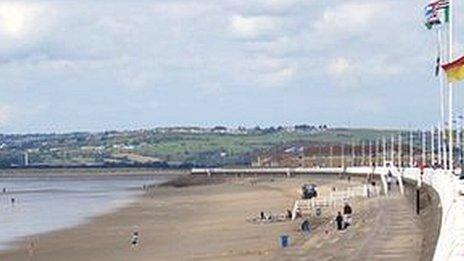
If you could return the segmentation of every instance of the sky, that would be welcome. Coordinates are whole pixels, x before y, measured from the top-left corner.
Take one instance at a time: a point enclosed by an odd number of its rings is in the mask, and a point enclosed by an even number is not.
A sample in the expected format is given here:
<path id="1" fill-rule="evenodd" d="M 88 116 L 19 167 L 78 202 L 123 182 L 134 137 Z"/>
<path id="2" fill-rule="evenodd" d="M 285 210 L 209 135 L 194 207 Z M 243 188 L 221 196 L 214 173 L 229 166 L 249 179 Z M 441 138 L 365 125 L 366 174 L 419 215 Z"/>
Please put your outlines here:
<path id="1" fill-rule="evenodd" d="M 433 76 L 436 45 L 436 32 L 425 30 L 423 9 L 428 0 L 244 0 L 120 0 L 14 1 L 2 0 L 0 4 L 0 133 L 15 133 L 120 130 L 182 125 L 197 126 L 249 126 L 292 125 L 301 123 L 356 127 L 425 127 L 439 123 L 439 91 L 437 78 Z M 457 15 L 454 46 L 456 57 L 464 53 L 464 18 Z M 464 83 L 455 88 L 455 114 L 464 112 Z M 464 14 L 464 2 L 456 1 L 456 14 Z"/>

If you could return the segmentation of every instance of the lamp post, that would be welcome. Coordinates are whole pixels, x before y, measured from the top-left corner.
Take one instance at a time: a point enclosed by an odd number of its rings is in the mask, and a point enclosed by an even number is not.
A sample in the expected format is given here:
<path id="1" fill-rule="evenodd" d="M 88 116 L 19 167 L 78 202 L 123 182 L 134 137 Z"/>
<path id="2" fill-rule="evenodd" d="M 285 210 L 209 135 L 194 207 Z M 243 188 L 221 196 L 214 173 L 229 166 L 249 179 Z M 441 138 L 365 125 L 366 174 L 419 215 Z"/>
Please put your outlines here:
<path id="1" fill-rule="evenodd" d="M 362 159 L 361 165 L 364 166 L 365 164 L 365 143 L 364 139 L 361 143 L 361 151 L 362 149 L 361 153 L 362 157 L 361 161 Z"/>
<path id="2" fill-rule="evenodd" d="M 355 164 L 355 143 L 353 139 L 351 146 L 352 165 L 354 168 Z"/>
<path id="3" fill-rule="evenodd" d="M 423 166 L 426 162 L 426 144 L 425 131 L 421 131 L 422 141 L 422 164 Z"/>
<path id="4" fill-rule="evenodd" d="M 400 134 L 398 136 L 398 167 L 401 167 L 402 165 L 402 140 L 401 131 Z"/>
<path id="5" fill-rule="evenodd" d="M 459 124 L 460 123 L 456 131 L 456 140 L 458 151 L 458 163 L 460 167 L 462 164 L 462 160 L 463 156 L 462 153 L 462 132 L 463 122 L 464 116 L 462 115 L 460 115 L 458 116 L 459 120 Z"/>
<path id="6" fill-rule="evenodd" d="M 391 142 L 390 143 L 391 147 L 390 156 L 391 163 L 394 164 L 394 137 L 392 134 L 391 138 Z"/>
<path id="7" fill-rule="evenodd" d="M 386 138 L 385 136 L 382 138 L 383 148 L 382 152 L 383 156 L 383 164 L 385 167 L 386 161 L 386 154 L 387 156 L 386 152 L 387 154 L 386 148 L 387 150 L 386 145 Z"/>
<path id="8" fill-rule="evenodd" d="M 413 132 L 411 129 L 409 137 L 409 167 L 413 167 L 414 163 L 414 158 L 413 160 L 414 155 L 413 140 Z"/>
<path id="9" fill-rule="evenodd" d="M 369 153 L 368 157 L 369 161 L 369 166 L 372 166 L 372 142 L 370 139 L 368 145 L 369 146 L 368 149 L 368 153 Z"/>

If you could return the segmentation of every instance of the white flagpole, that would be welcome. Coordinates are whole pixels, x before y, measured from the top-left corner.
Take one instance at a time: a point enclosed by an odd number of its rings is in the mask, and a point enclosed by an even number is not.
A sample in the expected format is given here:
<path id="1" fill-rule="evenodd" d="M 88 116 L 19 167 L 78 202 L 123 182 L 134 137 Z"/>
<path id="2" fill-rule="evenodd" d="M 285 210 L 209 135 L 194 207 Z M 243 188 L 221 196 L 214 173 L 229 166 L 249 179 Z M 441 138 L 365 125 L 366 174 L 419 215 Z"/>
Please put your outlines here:
<path id="1" fill-rule="evenodd" d="M 361 144 L 363 145 L 361 145 L 362 149 L 361 153 L 362 157 L 362 161 L 361 166 L 365 166 L 365 141 L 363 140 Z"/>
<path id="2" fill-rule="evenodd" d="M 344 148 L 344 144 L 342 144 L 341 147 L 341 166 L 344 170 L 345 166 L 345 161 Z"/>
<path id="3" fill-rule="evenodd" d="M 447 170 L 448 168 L 448 151 L 447 136 L 447 132 L 446 134 L 447 128 L 447 123 L 445 122 L 443 126 L 442 140 L 443 158 L 443 169 Z"/>
<path id="4" fill-rule="evenodd" d="M 462 159 L 463 153 L 462 155 L 463 149 L 462 143 L 463 139 L 462 137 L 463 127 L 463 115 L 460 115 L 460 124 L 458 132 L 459 134 L 458 138 L 459 140 L 458 147 L 459 145 L 459 159 L 458 163 L 460 167 L 461 169 L 462 167 Z"/>
<path id="5" fill-rule="evenodd" d="M 432 126 L 430 140 L 431 138 L 431 166 L 433 167 L 435 164 L 435 141 L 434 141 L 435 128 L 436 127 Z"/>
<path id="6" fill-rule="evenodd" d="M 449 138 L 449 168 L 451 175 L 453 172 L 454 163 L 453 156 L 453 148 L 454 150 L 453 141 L 453 113 L 452 115 L 453 107 L 453 84 L 448 81 L 448 104 Z M 449 36 L 448 49 L 449 47 L 448 58 L 450 63 L 453 59 L 453 0 L 449 0 L 449 27 L 448 32 Z"/>
<path id="7" fill-rule="evenodd" d="M 456 157 L 457 161 L 456 161 L 459 165 L 461 161 L 461 140 L 460 125 L 463 125 L 458 122 L 457 120 L 456 125 L 456 143 L 457 153 Z M 461 118 L 459 117 L 458 117 L 459 119 Z"/>
<path id="8" fill-rule="evenodd" d="M 442 163 L 442 143 L 441 128 L 441 124 L 439 124 L 439 127 L 437 131 L 437 150 L 438 160 L 437 162 L 440 166 Z"/>
<path id="9" fill-rule="evenodd" d="M 351 146 L 352 162 L 351 166 L 352 165 L 354 168 L 355 164 L 355 143 L 353 139 Z"/>
<path id="10" fill-rule="evenodd" d="M 391 147 L 390 156 L 391 164 L 394 164 L 394 137 L 392 134 L 391 139 L 391 144 L 390 142 Z"/>
<path id="11" fill-rule="evenodd" d="M 422 141 L 422 164 L 425 165 L 426 163 L 426 146 L 425 131 L 421 131 Z"/>
<path id="12" fill-rule="evenodd" d="M 369 167 L 373 166 L 372 165 L 372 159 L 373 161 L 372 152 L 372 140 L 369 140 L 369 146 L 368 150 L 369 154 Z"/>
<path id="13" fill-rule="evenodd" d="M 402 139 L 401 132 L 398 136 L 398 156 L 397 154 L 398 158 L 398 167 L 401 167 L 402 165 L 402 149 L 401 142 L 402 144 Z"/>
<path id="14" fill-rule="evenodd" d="M 411 129 L 410 133 L 409 142 L 409 167 L 413 167 L 414 163 L 413 156 L 413 132 Z"/>
<path id="15" fill-rule="evenodd" d="M 331 169 L 333 166 L 333 146 L 330 146 L 329 150 L 330 148 L 330 153 L 329 162 Z"/>
<path id="16" fill-rule="evenodd" d="M 443 168 L 446 169 L 447 162 L 447 155 L 445 143 L 446 130 L 445 121 L 445 78 L 442 72 L 440 67 L 439 71 L 440 105 L 440 112 L 441 120 L 439 130 L 439 158 L 440 164 L 443 164 Z M 437 42 L 439 56 L 443 58 L 442 39 L 442 28 L 437 26 L 437 33 L 438 43 Z"/>
<path id="17" fill-rule="evenodd" d="M 385 153 L 387 153 L 386 148 L 386 139 L 385 135 L 382 139 L 383 145 L 383 165 L 385 166 L 387 154 Z"/>

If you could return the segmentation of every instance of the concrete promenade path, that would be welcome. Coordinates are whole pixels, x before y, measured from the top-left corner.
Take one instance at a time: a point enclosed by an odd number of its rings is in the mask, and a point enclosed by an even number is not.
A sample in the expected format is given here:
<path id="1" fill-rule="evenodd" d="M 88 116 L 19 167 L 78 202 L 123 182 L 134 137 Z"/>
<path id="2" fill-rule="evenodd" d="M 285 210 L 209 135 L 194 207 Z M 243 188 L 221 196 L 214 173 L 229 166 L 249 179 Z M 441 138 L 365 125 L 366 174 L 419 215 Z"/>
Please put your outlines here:
<path id="1" fill-rule="evenodd" d="M 434 240 L 426 237 L 432 237 L 437 236 L 426 230 L 435 228 L 426 228 L 427 217 L 420 217 L 415 214 L 414 203 L 411 199 L 414 195 L 414 191 L 408 190 L 405 196 L 395 195 L 388 197 L 379 197 L 368 201 L 363 209 L 358 211 L 354 217 L 355 223 L 348 230 L 343 232 L 333 231 L 333 226 L 329 235 L 323 233 L 323 228 L 316 229 L 310 239 L 285 251 L 276 259 L 287 260 L 391 260 L 431 260 L 433 252 L 429 244 L 434 244 Z M 432 200 L 430 196 L 426 194 L 428 203 L 436 204 L 436 199 Z M 437 213 L 428 213 L 433 216 Z M 430 211 L 426 208 L 424 212 Z M 429 222 L 436 222 L 435 219 Z"/>

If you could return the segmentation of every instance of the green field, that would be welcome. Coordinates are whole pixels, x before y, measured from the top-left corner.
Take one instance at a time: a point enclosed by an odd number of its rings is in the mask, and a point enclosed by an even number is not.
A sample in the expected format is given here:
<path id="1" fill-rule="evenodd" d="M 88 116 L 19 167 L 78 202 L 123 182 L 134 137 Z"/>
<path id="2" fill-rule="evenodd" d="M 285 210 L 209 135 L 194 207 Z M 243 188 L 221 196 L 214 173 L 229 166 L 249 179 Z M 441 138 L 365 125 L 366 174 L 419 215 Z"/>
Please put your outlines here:
<path id="1" fill-rule="evenodd" d="M 383 136 L 397 135 L 399 131 L 383 130 L 361 129 L 346 130 L 340 129 L 314 133 L 292 132 L 282 132 L 262 134 L 183 134 L 169 135 L 155 143 L 148 144 L 138 147 L 135 151 L 143 155 L 158 157 L 176 161 L 183 161 L 198 164 L 229 164 L 240 163 L 240 157 L 255 152 L 263 151 L 284 146 L 299 145 L 307 144 L 311 142 L 320 143 L 350 143 L 354 141 L 379 139 Z M 220 157 L 221 152 L 226 156 Z"/>
<path id="2" fill-rule="evenodd" d="M 338 144 L 342 143 L 349 144 L 356 142 L 379 139 L 384 136 L 398 135 L 400 131 L 394 130 L 364 129 L 330 129 L 306 131 L 291 131 L 266 129 L 248 131 L 244 134 L 224 134 L 211 132 L 195 133 L 147 130 L 115 132 L 54 134 L 21 135 L 5 138 L 4 143 L 8 145 L 6 149 L 0 150 L 0 162 L 1 166 L 21 165 L 21 157 L 27 150 L 30 164 L 47 164 L 56 165 L 79 164 L 101 164 L 112 163 L 135 164 L 141 159 L 157 162 L 166 162 L 176 164 L 219 166 L 220 165 L 249 165 L 254 156 L 271 150 L 277 151 L 296 146 L 308 146 L 324 143 Z M 407 134 L 405 131 L 404 136 L 404 142 Z"/>

